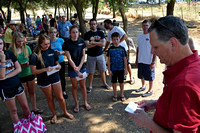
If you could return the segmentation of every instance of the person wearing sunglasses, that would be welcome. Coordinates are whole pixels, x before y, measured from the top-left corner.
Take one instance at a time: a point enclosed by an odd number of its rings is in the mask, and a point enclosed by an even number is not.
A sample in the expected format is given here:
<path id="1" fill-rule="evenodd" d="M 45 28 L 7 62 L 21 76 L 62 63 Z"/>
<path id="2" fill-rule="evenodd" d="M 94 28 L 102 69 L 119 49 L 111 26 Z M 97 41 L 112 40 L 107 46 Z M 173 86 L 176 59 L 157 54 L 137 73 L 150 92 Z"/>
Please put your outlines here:
<path id="1" fill-rule="evenodd" d="M 50 38 L 51 49 L 53 49 L 56 53 L 57 54 L 59 59 L 58 61 L 61 66 L 61 68 L 59 72 L 59 74 L 61 82 L 62 89 L 63 95 L 63 96 L 66 100 L 68 97 L 68 96 L 65 90 L 66 83 L 65 76 L 65 66 L 64 55 L 63 57 L 64 51 L 63 52 L 62 47 L 64 43 L 64 39 L 60 38 L 57 37 L 57 29 L 55 27 L 51 27 L 49 30 L 49 34 Z"/>
<path id="2" fill-rule="evenodd" d="M 171 16 L 167 16 L 161 18 L 157 20 L 150 26 L 149 30 L 150 38 L 150 42 L 152 46 L 151 52 L 158 56 L 161 63 L 167 64 L 167 70 L 163 72 L 165 81 L 164 80 L 164 85 L 163 92 L 158 100 L 142 101 L 137 103 L 139 108 L 144 108 L 144 110 L 136 110 L 134 114 L 131 114 L 136 125 L 145 127 L 149 128 L 152 132 L 167 133 L 167 132 L 182 133 L 200 133 L 200 105 L 199 107 L 200 99 L 200 59 L 196 50 L 191 50 L 188 43 L 189 38 L 188 34 L 188 30 L 184 21 L 177 17 Z M 157 109 L 156 110 L 152 121 L 144 111 L 148 111 L 153 109 Z"/>

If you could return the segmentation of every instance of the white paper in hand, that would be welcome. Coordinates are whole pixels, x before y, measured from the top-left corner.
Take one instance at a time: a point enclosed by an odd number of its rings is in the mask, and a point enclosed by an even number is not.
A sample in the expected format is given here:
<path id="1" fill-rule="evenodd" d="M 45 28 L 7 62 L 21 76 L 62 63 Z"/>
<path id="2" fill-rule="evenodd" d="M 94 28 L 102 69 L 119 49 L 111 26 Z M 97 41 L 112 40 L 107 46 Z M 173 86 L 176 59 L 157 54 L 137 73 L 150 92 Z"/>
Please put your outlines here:
<path id="1" fill-rule="evenodd" d="M 133 113 L 138 109 L 145 110 L 142 108 L 138 108 L 137 106 L 139 105 L 133 102 L 130 102 L 125 109 L 125 111 L 129 113 Z"/>
<path id="2" fill-rule="evenodd" d="M 81 74 L 83 74 L 83 77 L 81 79 L 78 75 L 76 78 L 78 82 L 79 81 L 86 78 L 87 77 L 87 73 L 85 72 Z"/>
<path id="3" fill-rule="evenodd" d="M 55 73 L 59 71 L 60 70 L 55 69 L 60 66 L 58 65 L 54 66 L 53 65 L 53 70 L 51 71 L 47 71 L 47 76 L 48 76 Z"/>

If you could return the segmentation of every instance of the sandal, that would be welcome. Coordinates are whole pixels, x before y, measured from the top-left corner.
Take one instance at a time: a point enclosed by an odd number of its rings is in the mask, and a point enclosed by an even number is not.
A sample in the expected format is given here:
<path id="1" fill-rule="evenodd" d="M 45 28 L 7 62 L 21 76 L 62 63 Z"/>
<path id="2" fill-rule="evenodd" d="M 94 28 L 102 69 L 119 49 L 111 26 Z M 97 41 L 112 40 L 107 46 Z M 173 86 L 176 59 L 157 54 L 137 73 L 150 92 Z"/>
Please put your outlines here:
<path id="1" fill-rule="evenodd" d="M 115 96 L 113 96 L 112 99 L 113 102 L 117 102 L 117 97 Z"/>
<path id="2" fill-rule="evenodd" d="M 126 100 L 127 99 L 123 96 L 121 96 L 120 99 L 122 102 Z"/>
<path id="3" fill-rule="evenodd" d="M 130 81 L 130 83 L 132 86 L 135 82 L 134 76 Z"/>
<path id="4" fill-rule="evenodd" d="M 107 84 L 103 86 L 102 87 L 108 90 L 110 90 L 111 89 L 109 85 Z"/>
<path id="5" fill-rule="evenodd" d="M 50 121 L 51 124 L 56 124 L 57 120 L 57 118 L 52 118 Z"/>
<path id="6" fill-rule="evenodd" d="M 86 105 L 84 106 L 87 111 L 89 111 L 93 108 L 88 104 L 86 107 Z"/>
<path id="7" fill-rule="evenodd" d="M 75 107 L 73 110 L 74 113 L 78 113 L 79 111 L 79 107 Z"/>
<path id="8" fill-rule="evenodd" d="M 43 112 L 43 110 L 39 109 L 35 110 L 37 111 L 32 110 L 33 113 L 34 111 L 34 114 L 42 114 Z"/>
<path id="9" fill-rule="evenodd" d="M 71 120 L 75 119 L 73 118 L 75 117 L 71 114 L 69 112 L 66 116 L 65 114 L 66 118 L 67 118 Z"/>

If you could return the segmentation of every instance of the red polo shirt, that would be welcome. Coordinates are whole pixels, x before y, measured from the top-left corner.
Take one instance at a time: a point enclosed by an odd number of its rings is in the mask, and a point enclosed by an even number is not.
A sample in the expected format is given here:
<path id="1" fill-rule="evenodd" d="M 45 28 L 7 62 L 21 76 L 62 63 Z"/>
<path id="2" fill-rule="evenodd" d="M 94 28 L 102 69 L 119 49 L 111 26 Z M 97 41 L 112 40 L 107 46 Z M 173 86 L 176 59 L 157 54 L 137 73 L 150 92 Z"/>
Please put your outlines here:
<path id="1" fill-rule="evenodd" d="M 199 133 L 200 131 L 200 58 L 197 51 L 193 51 L 193 54 L 183 59 L 172 66 L 167 68 L 167 69 L 164 73 L 163 71 L 165 82 L 165 87 L 163 88 L 163 92 L 157 102 L 156 109 L 153 120 L 162 127 L 168 129 L 166 130 L 172 131 L 173 129 L 179 131 L 183 133 Z"/>

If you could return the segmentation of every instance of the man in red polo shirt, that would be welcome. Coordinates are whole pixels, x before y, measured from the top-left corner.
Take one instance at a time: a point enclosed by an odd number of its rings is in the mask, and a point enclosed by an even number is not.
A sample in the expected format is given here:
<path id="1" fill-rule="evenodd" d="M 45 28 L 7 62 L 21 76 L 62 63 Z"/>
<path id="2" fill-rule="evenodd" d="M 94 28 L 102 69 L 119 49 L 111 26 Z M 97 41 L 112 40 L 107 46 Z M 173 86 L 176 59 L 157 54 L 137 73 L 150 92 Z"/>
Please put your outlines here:
<path id="1" fill-rule="evenodd" d="M 188 44 L 188 31 L 184 21 L 177 17 L 171 16 L 167 16 L 161 18 L 153 23 L 149 29 L 150 37 L 150 42 L 152 46 L 152 53 L 158 56 L 161 63 L 168 65 L 167 70 L 163 72 L 165 81 L 164 80 L 164 85 L 163 92 L 159 99 L 154 101 L 142 101 L 138 102 L 138 107 L 144 108 L 145 112 L 156 108 L 156 110 L 152 121 L 143 110 L 138 110 L 133 114 L 129 115 L 134 118 L 133 119 L 136 125 L 149 128 L 153 132 L 163 133 L 167 132 L 182 133 L 200 133 L 200 58 L 197 51 L 191 51 Z"/>

